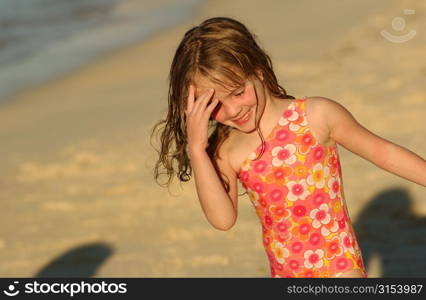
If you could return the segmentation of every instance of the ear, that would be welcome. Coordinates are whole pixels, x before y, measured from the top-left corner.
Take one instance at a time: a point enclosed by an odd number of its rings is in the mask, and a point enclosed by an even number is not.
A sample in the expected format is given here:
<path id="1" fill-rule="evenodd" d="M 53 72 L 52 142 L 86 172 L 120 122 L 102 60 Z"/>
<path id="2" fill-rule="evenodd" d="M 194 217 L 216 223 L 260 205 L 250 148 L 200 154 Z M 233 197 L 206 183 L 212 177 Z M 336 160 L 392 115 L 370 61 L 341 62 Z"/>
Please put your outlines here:
<path id="1" fill-rule="evenodd" d="M 264 78 L 262 70 L 258 69 L 255 71 L 257 77 L 262 81 L 264 80 Z"/>

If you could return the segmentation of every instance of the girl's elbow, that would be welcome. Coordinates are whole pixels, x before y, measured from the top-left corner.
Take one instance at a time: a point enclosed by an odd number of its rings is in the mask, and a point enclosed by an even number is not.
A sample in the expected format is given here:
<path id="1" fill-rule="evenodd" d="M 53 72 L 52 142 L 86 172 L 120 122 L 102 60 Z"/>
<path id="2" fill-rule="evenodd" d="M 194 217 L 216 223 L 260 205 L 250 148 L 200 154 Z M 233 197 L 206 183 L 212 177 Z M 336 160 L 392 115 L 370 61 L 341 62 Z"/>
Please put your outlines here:
<path id="1" fill-rule="evenodd" d="M 235 225 L 236 221 L 236 217 L 228 221 L 224 222 L 211 223 L 212 226 L 216 229 L 222 231 L 227 231 L 229 230 Z"/>

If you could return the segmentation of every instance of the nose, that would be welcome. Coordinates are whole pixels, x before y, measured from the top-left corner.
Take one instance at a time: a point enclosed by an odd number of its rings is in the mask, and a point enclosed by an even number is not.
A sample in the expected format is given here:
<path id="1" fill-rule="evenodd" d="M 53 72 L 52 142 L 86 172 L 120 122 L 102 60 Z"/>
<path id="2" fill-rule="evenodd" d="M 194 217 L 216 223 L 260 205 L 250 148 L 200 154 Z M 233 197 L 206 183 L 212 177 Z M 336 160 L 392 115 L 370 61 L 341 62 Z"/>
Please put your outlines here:
<path id="1" fill-rule="evenodd" d="M 232 101 L 226 101 L 222 102 L 222 106 L 224 111 L 229 119 L 234 119 L 238 116 L 241 111 L 241 107 L 238 104 L 231 100 Z"/>

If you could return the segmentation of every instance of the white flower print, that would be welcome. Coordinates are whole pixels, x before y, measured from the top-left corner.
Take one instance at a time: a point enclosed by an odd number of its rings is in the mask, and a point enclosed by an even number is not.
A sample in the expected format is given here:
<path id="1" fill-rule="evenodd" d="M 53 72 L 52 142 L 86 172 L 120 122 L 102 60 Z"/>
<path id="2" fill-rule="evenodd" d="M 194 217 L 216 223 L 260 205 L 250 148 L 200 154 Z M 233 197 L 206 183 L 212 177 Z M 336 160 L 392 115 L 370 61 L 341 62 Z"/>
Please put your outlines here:
<path id="1" fill-rule="evenodd" d="M 339 179 L 335 177 L 332 177 L 328 182 L 329 194 L 331 199 L 337 198 L 336 197 L 339 192 L 340 193 L 341 184 Z"/>
<path id="2" fill-rule="evenodd" d="M 316 188 L 323 188 L 325 184 L 325 178 L 327 178 L 330 172 L 328 167 L 323 167 L 322 163 L 317 163 L 314 167 L 312 173 L 307 179 L 307 183 L 310 185 L 315 185 Z"/>
<path id="3" fill-rule="evenodd" d="M 310 268 L 314 267 L 317 268 L 321 268 L 323 265 L 324 250 L 318 249 L 314 251 L 310 250 L 306 250 L 304 253 L 304 259 L 305 257 L 304 265 L 306 268 Z"/>
<path id="4" fill-rule="evenodd" d="M 330 222 L 331 218 L 330 214 L 328 213 L 329 209 L 328 205 L 324 203 L 320 205 L 319 209 L 317 208 L 314 209 L 310 212 L 310 216 L 313 220 L 312 225 L 314 228 L 318 228 L 322 226 L 323 224 L 327 224 Z"/>
<path id="5" fill-rule="evenodd" d="M 273 166 L 275 167 L 279 167 L 280 166 L 284 163 L 288 165 L 294 164 L 297 160 L 295 153 L 296 151 L 296 146 L 293 144 L 287 144 L 285 147 L 277 146 L 273 148 L 271 153 L 273 157 L 272 162 Z"/>
<path id="6" fill-rule="evenodd" d="M 284 126 L 288 124 L 290 120 L 291 123 L 299 118 L 299 116 L 298 112 L 294 110 L 294 107 L 290 108 L 289 106 L 289 109 L 285 111 L 284 116 L 280 116 L 282 117 L 278 120 L 279 125 Z"/>
<path id="7" fill-rule="evenodd" d="M 273 251 L 275 255 L 277 261 L 282 264 L 284 263 L 285 259 L 286 258 L 290 256 L 290 252 L 282 243 L 278 242 L 275 242 L 273 246 Z"/>
<path id="8" fill-rule="evenodd" d="M 299 181 L 289 181 L 286 185 L 289 191 L 287 196 L 288 200 L 293 201 L 295 201 L 299 199 L 304 200 L 309 194 L 308 187 L 305 179 L 303 179 Z"/>
<path id="9" fill-rule="evenodd" d="M 355 251 L 352 245 L 353 239 L 352 240 L 352 235 L 347 233 L 348 232 L 341 232 L 339 236 L 341 240 L 341 243 L 343 247 L 344 252 L 349 252 L 354 255 Z"/>

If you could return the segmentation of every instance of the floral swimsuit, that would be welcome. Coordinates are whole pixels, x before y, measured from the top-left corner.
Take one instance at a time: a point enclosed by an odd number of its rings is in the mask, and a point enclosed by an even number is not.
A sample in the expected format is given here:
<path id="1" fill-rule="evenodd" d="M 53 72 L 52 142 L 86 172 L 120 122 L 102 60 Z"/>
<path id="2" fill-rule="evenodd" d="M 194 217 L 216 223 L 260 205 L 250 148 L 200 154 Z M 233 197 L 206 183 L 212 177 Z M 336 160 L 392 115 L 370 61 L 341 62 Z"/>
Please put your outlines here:
<path id="1" fill-rule="evenodd" d="M 366 278 L 361 252 L 347 211 L 342 183 L 342 176 L 337 146 L 322 146 L 312 134 L 305 113 L 305 99 L 295 99 L 283 113 L 275 127 L 265 140 L 263 155 L 256 159 L 262 149 L 262 144 L 245 160 L 239 172 L 239 179 L 246 190 L 261 222 L 263 234 L 263 244 L 269 260 L 272 277 L 336 277 L 347 271 L 358 269 Z"/>

